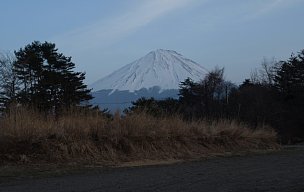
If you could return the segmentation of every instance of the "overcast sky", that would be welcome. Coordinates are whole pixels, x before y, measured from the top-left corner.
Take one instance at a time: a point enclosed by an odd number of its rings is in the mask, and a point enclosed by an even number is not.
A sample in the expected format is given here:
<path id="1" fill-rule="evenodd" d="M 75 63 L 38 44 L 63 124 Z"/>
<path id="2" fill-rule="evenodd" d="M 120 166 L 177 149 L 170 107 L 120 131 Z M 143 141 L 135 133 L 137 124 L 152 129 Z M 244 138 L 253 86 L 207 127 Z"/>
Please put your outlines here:
<path id="1" fill-rule="evenodd" d="M 209 70 L 216 66 L 225 67 L 226 79 L 238 83 L 249 77 L 251 71 L 259 66 L 264 56 L 269 59 L 274 57 L 278 60 L 287 59 L 292 52 L 297 52 L 304 48 L 304 27 L 303 23 L 304 13 L 304 0 L 169 0 L 0 0 L 0 51 L 13 51 L 25 46 L 35 40 L 52 42 L 56 44 L 60 52 L 67 56 L 71 56 L 77 67 L 77 71 L 86 71 L 87 83 L 89 84 L 102 77 L 158 48 L 174 50 L 204 66 Z"/>

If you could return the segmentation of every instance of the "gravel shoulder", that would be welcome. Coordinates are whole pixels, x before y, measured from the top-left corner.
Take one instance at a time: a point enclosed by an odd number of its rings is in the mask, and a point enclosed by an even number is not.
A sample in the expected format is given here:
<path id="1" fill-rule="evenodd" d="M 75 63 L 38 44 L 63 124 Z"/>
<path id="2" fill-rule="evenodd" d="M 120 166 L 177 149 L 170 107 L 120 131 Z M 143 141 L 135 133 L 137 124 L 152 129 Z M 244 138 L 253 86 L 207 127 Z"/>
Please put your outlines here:
<path id="1" fill-rule="evenodd" d="M 48 166 L 47 168 L 39 167 L 32 173 L 26 168 L 9 172 L 4 169 L 12 169 L 12 167 L 0 168 L 0 191 L 10 192 L 29 191 L 34 192 L 39 191 L 50 192 L 55 191 L 82 192 L 87 191 L 91 192 L 108 191 L 118 192 L 123 191 L 193 191 L 213 191 L 230 192 L 247 191 L 252 192 L 261 191 L 265 192 L 269 191 L 284 192 L 304 192 L 304 145 L 298 146 L 287 146 L 281 151 L 267 154 L 218 157 L 209 159 L 189 162 L 178 162 L 168 165 L 154 165 L 137 167 L 101 168 L 65 169 L 64 167 Z M 20 174 L 24 172 L 28 174 Z"/>

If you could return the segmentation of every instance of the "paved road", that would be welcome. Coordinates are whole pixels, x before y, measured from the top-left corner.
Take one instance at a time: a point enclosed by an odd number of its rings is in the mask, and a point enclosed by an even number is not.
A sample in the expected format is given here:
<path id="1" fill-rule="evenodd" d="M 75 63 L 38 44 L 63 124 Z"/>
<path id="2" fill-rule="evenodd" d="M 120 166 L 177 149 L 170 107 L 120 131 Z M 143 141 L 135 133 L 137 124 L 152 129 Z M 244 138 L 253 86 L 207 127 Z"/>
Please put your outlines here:
<path id="1" fill-rule="evenodd" d="M 115 192 L 128 191 L 132 192 L 141 191 L 149 191 L 153 192 L 164 191 L 174 192 L 181 191 L 187 191 L 192 192 L 197 191 L 218 192 L 247 192 L 245 191 L 254 192 L 266 192 L 270 191 L 279 192 L 304 192 L 304 147 L 297 147 L 297 149 L 290 149 L 275 153 L 262 155 L 254 155 L 238 157 L 233 157 L 217 158 L 196 162 L 189 162 L 170 165 L 156 166 L 151 166 L 132 168 L 115 168 L 103 169 L 96 171 L 50 178 L 30 179 L 0 184 L 0 192 L 47 192 L 56 191 L 61 192 L 65 191 L 70 192 L 92 192 L 111 191 Z"/>

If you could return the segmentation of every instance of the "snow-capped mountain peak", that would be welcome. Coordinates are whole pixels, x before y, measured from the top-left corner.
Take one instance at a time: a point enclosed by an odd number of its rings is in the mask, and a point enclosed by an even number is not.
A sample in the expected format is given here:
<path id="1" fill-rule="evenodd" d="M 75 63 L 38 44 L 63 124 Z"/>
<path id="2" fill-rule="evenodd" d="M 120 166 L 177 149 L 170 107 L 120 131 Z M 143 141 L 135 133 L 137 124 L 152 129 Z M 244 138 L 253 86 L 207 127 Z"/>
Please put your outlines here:
<path id="1" fill-rule="evenodd" d="M 195 81 L 203 79 L 207 71 L 204 67 L 174 51 L 170 50 L 159 49 L 149 52 L 147 55 L 121 68 L 109 75 L 97 81 L 90 86 L 95 91 L 103 90 L 107 89 L 118 90 L 128 90 L 132 92 L 143 88 L 160 87 L 161 90 L 174 89 L 178 89 L 180 83 L 189 77 Z"/>

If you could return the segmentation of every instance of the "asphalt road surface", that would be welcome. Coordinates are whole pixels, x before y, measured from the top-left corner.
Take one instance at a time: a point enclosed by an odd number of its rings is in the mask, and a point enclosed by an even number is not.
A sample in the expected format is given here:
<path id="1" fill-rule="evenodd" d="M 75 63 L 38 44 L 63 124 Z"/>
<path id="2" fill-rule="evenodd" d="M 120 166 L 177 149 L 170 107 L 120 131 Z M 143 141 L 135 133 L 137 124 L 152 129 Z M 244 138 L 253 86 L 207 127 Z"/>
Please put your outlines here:
<path id="1" fill-rule="evenodd" d="M 222 157 L 193 162 L 180 163 L 169 165 L 162 165 L 127 168 L 110 168 L 62 176 L 31 179 L 29 178 L 20 180 L 8 181 L 0 183 L 0 192 L 60 192 L 94 192 L 111 191 L 115 192 L 128 191 L 132 192 L 141 191 L 149 191 L 153 192 L 166 191 L 170 192 L 187 191 L 192 192 L 196 191 L 217 192 L 247 192 L 266 192 L 270 191 L 279 192 L 304 192 L 304 148 L 300 146 L 293 149 L 289 148 L 282 151 L 269 154 L 226 157 Z"/>

